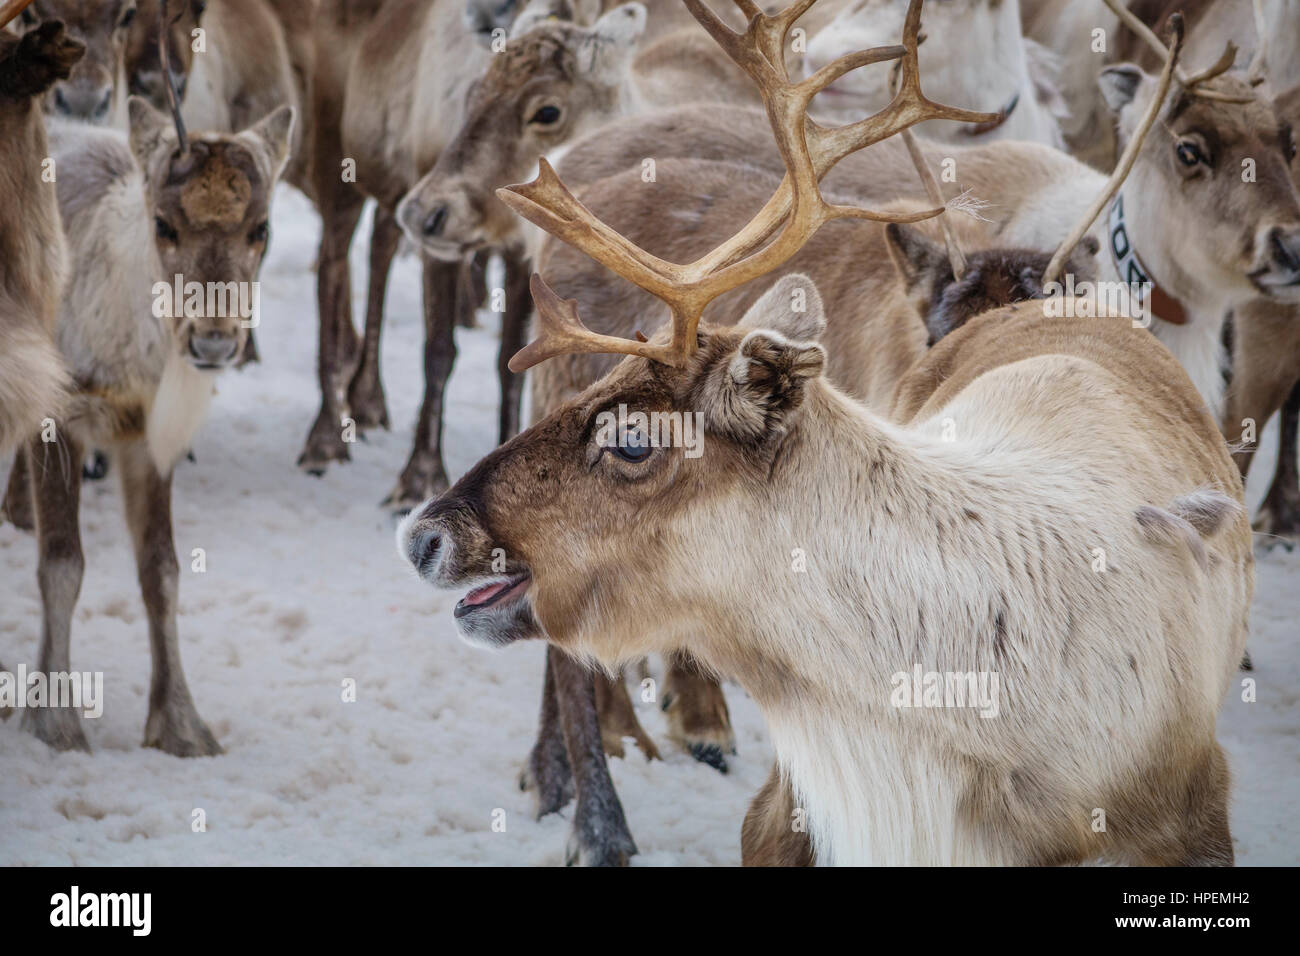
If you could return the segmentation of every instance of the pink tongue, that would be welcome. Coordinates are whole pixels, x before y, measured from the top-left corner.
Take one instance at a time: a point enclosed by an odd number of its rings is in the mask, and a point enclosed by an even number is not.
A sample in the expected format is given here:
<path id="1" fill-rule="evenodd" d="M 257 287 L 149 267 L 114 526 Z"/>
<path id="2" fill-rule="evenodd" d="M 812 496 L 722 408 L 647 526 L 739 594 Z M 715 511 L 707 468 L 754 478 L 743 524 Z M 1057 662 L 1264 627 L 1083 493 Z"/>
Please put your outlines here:
<path id="1" fill-rule="evenodd" d="M 510 582 L 507 581 L 503 582 L 497 582 L 472 591 L 464 599 L 465 604 L 470 605 L 474 605 L 483 604 L 502 591 Z"/>

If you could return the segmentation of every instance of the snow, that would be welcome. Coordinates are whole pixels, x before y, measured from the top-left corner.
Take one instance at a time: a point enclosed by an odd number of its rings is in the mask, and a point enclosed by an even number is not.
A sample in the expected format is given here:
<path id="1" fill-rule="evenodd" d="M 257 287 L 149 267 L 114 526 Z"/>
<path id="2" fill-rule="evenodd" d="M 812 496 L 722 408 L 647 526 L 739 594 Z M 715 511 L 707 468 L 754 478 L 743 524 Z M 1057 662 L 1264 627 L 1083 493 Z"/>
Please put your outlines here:
<path id="1" fill-rule="evenodd" d="M 418 261 L 399 257 L 390 284 L 382 359 L 394 432 L 373 432 L 352 447 L 353 460 L 316 480 L 299 472 L 294 463 L 317 407 L 314 261 L 319 221 L 302 195 L 283 187 L 276 199 L 271 251 L 262 273 L 261 365 L 223 376 L 209 420 L 194 446 L 197 464 L 182 462 L 175 479 L 174 518 L 181 567 L 180 632 L 185 669 L 199 710 L 228 752 L 219 758 L 183 760 L 141 747 L 150 667 L 146 626 L 115 480 L 84 485 L 81 521 L 87 568 L 74 624 L 72 666 L 104 673 L 105 714 L 83 723 L 94 753 L 55 753 L 21 730 L 17 716 L 0 725 L 0 864 L 445 864 L 554 865 L 562 862 L 572 808 L 537 822 L 516 778 L 536 731 L 543 659 L 539 643 L 486 653 L 458 640 L 451 613 L 456 597 L 422 585 L 394 549 L 395 520 L 378 507 L 405 460 L 422 388 Z M 1300 649 L 1298 642 L 1300 552 L 1260 554 L 1252 643 L 1258 703 L 1229 694 L 1220 724 L 1235 778 L 1232 823 L 1240 865 L 1295 864 L 1300 856 Z M 633 865 L 737 864 L 744 809 L 765 778 L 773 756 L 760 713 L 740 688 L 726 689 L 740 749 L 726 776 L 692 760 L 665 739 L 663 715 L 634 695 L 642 723 L 660 744 L 665 760 L 648 764 L 633 747 L 610 767 L 640 852 Z M 494 446 L 496 423 L 496 317 L 484 314 L 479 330 L 457 330 L 458 360 L 450 386 L 445 451 L 453 479 Z M 40 628 L 34 540 L 7 524 L 0 528 L 0 663 L 34 667 Z M 1262 495 L 1276 438 L 1271 426 L 1249 490 L 1253 505 Z M 352 253 L 357 316 L 363 311 L 366 244 L 360 233 Z M 205 549 L 206 572 L 190 570 L 194 548 Z M 356 680 L 356 702 L 343 701 L 342 684 Z M 192 830 L 195 809 L 204 811 L 206 831 Z M 505 832 L 493 829 L 504 810 Z"/>

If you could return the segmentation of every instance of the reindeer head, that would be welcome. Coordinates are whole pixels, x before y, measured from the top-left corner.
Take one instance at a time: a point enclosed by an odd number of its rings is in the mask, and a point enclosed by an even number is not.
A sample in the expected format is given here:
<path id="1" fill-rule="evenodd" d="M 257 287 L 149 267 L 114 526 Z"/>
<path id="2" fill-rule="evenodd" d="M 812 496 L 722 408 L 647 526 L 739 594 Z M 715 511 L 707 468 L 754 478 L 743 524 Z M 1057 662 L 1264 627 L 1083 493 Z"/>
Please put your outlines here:
<path id="1" fill-rule="evenodd" d="M 126 96 L 124 62 L 129 33 L 137 16 L 137 0 L 36 0 L 23 13 L 19 22 L 23 29 L 31 29 L 43 21 L 62 20 L 69 36 L 85 45 L 86 51 L 80 62 L 74 66 L 67 79 L 55 84 L 45 97 L 46 111 L 59 117 L 100 125 L 110 125 L 120 121 Z"/>
<path id="2" fill-rule="evenodd" d="M 929 238 L 917 228 L 891 223 L 886 228 L 890 254 L 899 273 L 910 301 L 925 321 L 931 346 L 975 316 L 995 308 L 1048 296 L 1043 278 L 1053 255 L 1035 250 L 998 248 L 980 250 L 966 255 L 966 269 L 960 280 L 955 278 L 950 257 L 942 244 Z M 1095 237 L 1085 236 L 1063 265 L 1064 272 L 1074 275 L 1077 281 L 1095 281 L 1098 243 Z"/>
<path id="3" fill-rule="evenodd" d="M 125 73 L 130 94 L 143 96 L 158 109 L 167 109 L 168 101 L 161 67 L 159 33 L 165 18 L 169 24 L 168 69 L 178 94 L 183 95 L 193 61 L 192 31 L 197 28 L 206 9 L 206 0 L 136 0 L 138 12 L 129 32 L 125 57 Z"/>
<path id="4" fill-rule="evenodd" d="M 807 276 L 788 274 L 759 299 L 737 327 L 698 330 L 696 349 L 681 369 L 638 357 L 627 358 L 602 380 L 482 460 L 447 493 L 410 516 L 399 534 L 400 548 L 425 580 L 439 587 L 468 591 L 454 610 L 460 632 L 471 643 L 495 647 L 538 636 L 607 661 L 666 647 L 630 646 L 653 636 L 644 622 L 654 620 L 656 637 L 673 635 L 675 613 L 707 622 L 718 597 L 713 571 L 732 563 L 726 554 L 771 517 L 772 470 L 786 441 L 802 441 L 804 395 L 820 380 L 826 355 L 816 340 L 825 326 L 820 299 Z M 678 444 L 654 446 L 651 426 L 619 423 L 620 406 L 653 422 L 681 422 Z M 701 535 L 702 527 L 728 528 L 727 535 Z M 667 343 L 665 329 L 651 343 Z M 684 594 L 678 582 L 693 581 Z"/>
<path id="5" fill-rule="evenodd" d="M 1204 81 L 1177 85 L 1140 150 L 1123 195 L 1129 221 L 1165 233 L 1158 238 L 1149 231 L 1134 238 L 1139 255 L 1157 245 L 1168 250 L 1155 278 L 1173 288 L 1215 287 L 1230 295 L 1229 305 L 1259 295 L 1300 302 L 1300 200 L 1289 169 L 1296 149 L 1293 132 L 1244 77 L 1229 72 Z M 1104 68 L 1099 79 L 1107 103 L 1116 116 L 1119 139 L 1125 144 L 1154 94 L 1155 80 L 1131 63 Z"/>
<path id="6" fill-rule="evenodd" d="M 250 128 L 235 134 L 191 134 L 182 147 L 172 119 L 149 106 L 142 98 L 130 98 L 130 146 L 144 177 L 145 201 L 153 220 L 154 242 L 166 281 L 180 276 L 183 291 L 196 282 L 202 290 L 201 300 L 193 300 L 188 293 L 170 309 L 174 342 L 184 356 L 201 369 L 226 366 L 238 356 L 247 337 L 248 317 L 232 304 L 253 301 L 252 287 L 267 248 L 269 208 L 272 192 L 288 158 L 294 110 L 284 105 Z"/>
<path id="7" fill-rule="evenodd" d="M 609 375 L 480 462 L 447 493 L 412 514 L 399 533 L 399 548 L 427 581 L 442 587 L 471 589 L 455 610 L 462 635 L 493 646 L 537 635 L 608 661 L 655 649 L 646 646 L 645 621 L 667 636 L 684 620 L 709 621 L 717 595 L 700 554 L 715 545 L 717 564 L 725 564 L 726 537 L 699 529 L 728 527 L 739 536 L 771 519 L 770 487 L 786 441 L 817 438 L 817 429 L 802 429 L 805 399 L 818 391 L 826 354 L 815 340 L 825 326 L 820 297 L 805 276 L 786 276 L 764 295 L 736 328 L 700 329 L 702 311 L 713 299 L 786 263 L 823 223 L 841 218 L 912 222 L 941 213 L 889 214 L 826 202 L 817 182 L 842 157 L 929 118 L 985 123 L 991 117 L 940 105 L 922 95 L 916 58 L 921 2 L 911 0 L 901 45 L 851 53 L 800 82 L 790 82 L 783 56 L 790 28 L 812 0 L 768 17 L 747 0 L 735 0 L 750 20 L 746 33 L 734 33 L 698 0 L 685 0 L 692 14 L 760 88 L 787 173 L 776 193 L 739 233 L 691 264 L 679 265 L 654 257 L 599 221 L 570 194 L 544 159 L 536 181 L 498 191 L 501 199 L 530 221 L 587 253 L 669 305 L 673 323 L 653 338 L 630 340 L 590 332 L 578 317 L 576 301 L 561 301 L 537 274 L 530 283 L 542 335 L 510 360 L 515 372 L 562 353 L 629 354 Z M 812 96 L 851 69 L 899 59 L 899 91 L 890 108 L 846 127 L 822 127 L 805 121 Z M 677 442 L 656 442 L 654 421 L 676 425 Z M 640 641 L 609 626 L 612 618 L 635 625 Z M 687 438 L 698 422 L 706 446 Z M 620 406 L 648 417 L 618 419 Z M 683 576 L 692 581 L 685 590 L 669 583 Z M 671 612 L 662 597 L 672 589 Z"/>
<path id="8" fill-rule="evenodd" d="M 522 180 L 535 165 L 537 156 L 550 153 L 618 114 L 629 64 L 646 21 L 646 10 L 640 3 L 629 3 L 611 10 L 590 27 L 559 20 L 544 20 L 510 40 L 504 52 L 493 57 L 487 71 L 470 92 L 464 123 L 433 169 L 409 191 L 397 208 L 397 219 L 408 236 L 436 258 L 457 259 L 470 250 L 505 243 L 519 234 L 518 221 L 493 194 L 498 187 Z"/>

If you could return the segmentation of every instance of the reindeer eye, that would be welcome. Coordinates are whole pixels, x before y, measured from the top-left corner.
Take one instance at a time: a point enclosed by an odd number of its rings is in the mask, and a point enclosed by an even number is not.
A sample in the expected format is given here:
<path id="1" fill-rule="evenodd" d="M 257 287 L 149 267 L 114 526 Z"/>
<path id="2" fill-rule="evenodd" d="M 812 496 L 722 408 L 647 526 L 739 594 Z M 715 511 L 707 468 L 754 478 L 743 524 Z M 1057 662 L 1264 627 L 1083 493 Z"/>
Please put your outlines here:
<path id="1" fill-rule="evenodd" d="M 158 238 L 170 242 L 176 242 L 178 239 L 178 234 L 174 228 L 161 217 L 155 217 L 156 234 Z"/>
<path id="2" fill-rule="evenodd" d="M 1200 163 L 1205 162 L 1205 157 L 1197 145 L 1189 141 L 1182 141 L 1177 146 L 1177 154 L 1179 159 L 1185 166 L 1192 167 Z"/>
<path id="3" fill-rule="evenodd" d="M 641 428 L 628 427 L 621 433 L 618 444 L 608 449 L 626 462 L 637 463 L 643 462 L 650 457 L 653 450 L 649 437 Z"/>
<path id="4" fill-rule="evenodd" d="M 32 26 L 38 22 L 38 16 L 33 7 L 29 7 L 24 9 L 21 15 L 22 23 L 27 26 Z"/>
<path id="5" fill-rule="evenodd" d="M 137 10 L 134 6 L 127 9 L 123 14 L 118 25 L 118 29 L 124 29 L 130 26 L 135 18 Z"/>
<path id="6" fill-rule="evenodd" d="M 191 5 L 196 19 L 204 13 L 206 9 L 206 4 L 205 0 L 197 0 Z"/>
<path id="7" fill-rule="evenodd" d="M 249 236 L 249 240 L 251 244 L 256 244 L 264 242 L 269 238 L 269 227 L 267 221 L 263 221 L 256 227 L 252 231 Z"/>
<path id="8" fill-rule="evenodd" d="M 530 124 L 535 123 L 541 125 L 551 125 L 557 122 L 562 114 L 559 107 L 548 105 L 538 109 L 529 120 Z"/>

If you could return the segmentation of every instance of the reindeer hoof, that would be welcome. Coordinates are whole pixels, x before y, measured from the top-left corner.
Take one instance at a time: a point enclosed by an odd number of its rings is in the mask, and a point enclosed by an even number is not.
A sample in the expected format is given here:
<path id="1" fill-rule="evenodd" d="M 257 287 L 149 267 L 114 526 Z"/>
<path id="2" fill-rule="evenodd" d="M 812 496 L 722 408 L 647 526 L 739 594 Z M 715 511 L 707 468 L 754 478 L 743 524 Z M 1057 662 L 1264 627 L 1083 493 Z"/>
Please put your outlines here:
<path id="1" fill-rule="evenodd" d="M 574 787 L 572 777 L 567 765 L 546 767 L 530 759 L 529 763 L 521 771 L 518 782 L 521 791 L 533 793 L 534 802 L 534 818 L 540 820 L 547 815 L 558 812 L 571 802 L 574 796 Z"/>
<path id="2" fill-rule="evenodd" d="M 618 822 L 621 828 L 604 832 L 599 836 L 589 833 L 584 835 L 580 829 L 579 819 L 575 819 L 575 825 L 566 847 L 565 865 L 588 867 L 626 867 L 631 857 L 638 852 L 620 812 Z"/>
<path id="3" fill-rule="evenodd" d="M 1253 661 L 1248 650 L 1243 653 L 1243 654 L 1239 667 L 1241 671 L 1253 671 Z"/>
<path id="4" fill-rule="evenodd" d="M 381 428 L 390 431 L 390 422 L 382 383 L 377 376 L 364 376 L 358 375 L 350 385 L 347 398 L 351 416 L 359 429 Z"/>
<path id="5" fill-rule="evenodd" d="M 1261 506 L 1253 525 L 1254 531 L 1261 536 L 1260 544 L 1267 550 L 1280 546 L 1288 551 L 1293 550 L 1300 537 L 1300 502 L 1292 502 L 1289 497 L 1279 496 L 1270 493 Z"/>
<path id="6" fill-rule="evenodd" d="M 317 477 L 323 476 L 331 463 L 350 461 L 350 453 L 347 445 L 342 436 L 342 427 L 319 417 L 310 432 L 304 448 L 297 461 L 298 467 L 305 472 Z"/>
<path id="7" fill-rule="evenodd" d="M 62 751 L 80 750 L 89 753 L 91 749 L 82 727 L 80 714 L 75 708 L 57 707 L 36 707 L 23 709 L 22 728 L 31 732 L 39 739 L 55 750 Z"/>
<path id="8" fill-rule="evenodd" d="M 151 711 L 147 721 L 143 745 L 161 750 L 174 756 L 183 757 L 215 756 L 223 754 L 224 750 L 191 705 L 187 707 L 166 707 Z"/>
<path id="9" fill-rule="evenodd" d="M 715 744 L 697 743 L 688 744 L 688 751 L 694 759 L 716 769 L 722 774 L 726 774 L 729 768 L 721 747 Z"/>
<path id="10" fill-rule="evenodd" d="M 399 478 L 394 488 L 381 504 L 384 508 L 400 514 L 404 514 L 448 490 L 450 484 L 440 460 L 422 456 L 418 458 L 414 455 Z"/>

